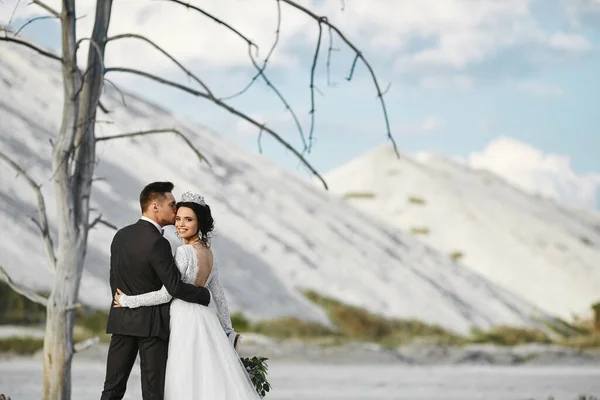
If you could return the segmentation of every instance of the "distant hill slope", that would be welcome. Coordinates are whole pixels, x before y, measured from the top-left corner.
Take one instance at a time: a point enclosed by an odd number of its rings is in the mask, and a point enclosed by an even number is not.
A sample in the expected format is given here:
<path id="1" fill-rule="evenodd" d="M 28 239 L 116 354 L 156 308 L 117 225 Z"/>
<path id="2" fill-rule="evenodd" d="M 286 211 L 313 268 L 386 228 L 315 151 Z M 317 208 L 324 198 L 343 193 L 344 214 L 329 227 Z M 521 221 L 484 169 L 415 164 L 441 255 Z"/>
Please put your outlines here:
<path id="1" fill-rule="evenodd" d="M 172 180 L 176 185 L 176 198 L 187 188 L 201 192 L 213 209 L 217 229 L 214 245 L 231 309 L 242 311 L 252 318 L 271 318 L 289 315 L 311 320 L 326 321 L 323 311 L 307 300 L 301 290 L 310 289 L 387 316 L 414 318 L 464 332 L 474 326 L 485 327 L 498 324 L 533 325 L 531 317 L 542 315 L 537 308 L 468 268 L 427 247 L 409 234 L 370 217 L 258 155 L 246 152 L 206 129 L 132 95 L 125 94 L 126 107 L 122 107 L 120 95 L 108 86 L 102 100 L 111 113 L 100 117 L 112 123 L 98 123 L 97 136 L 157 128 L 180 128 L 201 149 L 213 165 L 212 171 L 200 163 L 184 143 L 172 135 L 100 142 L 97 149 L 98 163 L 92 201 L 94 208 L 108 220 L 120 227 L 135 221 L 139 215 L 137 200 L 141 188 L 152 180 Z M 0 42 L 0 149 L 15 158 L 42 185 L 52 224 L 55 207 L 51 181 L 50 142 L 58 130 L 62 104 L 62 89 L 59 65 L 24 48 Z M 36 215 L 35 199 L 30 187 L 4 163 L 0 162 L 0 229 L 4 234 L 0 244 L 1 263 L 15 280 L 39 288 L 49 288 L 53 273 L 46 267 L 43 248 L 29 217 Z M 81 296 L 84 302 L 103 308 L 109 307 L 111 295 L 108 286 L 109 245 L 114 232 L 100 225 L 91 232 Z"/>
<path id="2" fill-rule="evenodd" d="M 412 234 L 424 243 L 465 264 L 491 281 L 519 295 L 546 311 L 570 319 L 573 313 L 590 313 L 590 304 L 600 300 L 600 218 L 597 212 L 570 209 L 520 191 L 492 173 L 476 170 L 445 157 L 423 154 L 418 157 L 404 155 L 399 159 L 386 147 L 376 149 L 325 175 L 333 191 L 341 196 L 346 202 Z"/>

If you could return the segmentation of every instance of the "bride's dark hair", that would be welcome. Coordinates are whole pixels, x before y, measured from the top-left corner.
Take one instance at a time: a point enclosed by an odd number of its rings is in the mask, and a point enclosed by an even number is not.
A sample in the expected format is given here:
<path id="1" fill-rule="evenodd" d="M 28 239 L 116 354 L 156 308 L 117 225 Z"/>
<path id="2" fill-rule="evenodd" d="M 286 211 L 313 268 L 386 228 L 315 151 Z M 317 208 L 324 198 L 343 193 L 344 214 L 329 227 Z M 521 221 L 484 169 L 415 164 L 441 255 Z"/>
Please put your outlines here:
<path id="1" fill-rule="evenodd" d="M 185 207 L 189 208 L 193 210 L 196 216 L 199 230 L 197 233 L 203 245 L 208 248 L 210 247 L 210 237 L 212 237 L 211 233 L 214 228 L 214 220 L 212 216 L 210 207 L 208 205 L 204 205 L 204 206 L 194 202 L 179 202 L 176 204 L 177 210 L 181 207 Z"/>

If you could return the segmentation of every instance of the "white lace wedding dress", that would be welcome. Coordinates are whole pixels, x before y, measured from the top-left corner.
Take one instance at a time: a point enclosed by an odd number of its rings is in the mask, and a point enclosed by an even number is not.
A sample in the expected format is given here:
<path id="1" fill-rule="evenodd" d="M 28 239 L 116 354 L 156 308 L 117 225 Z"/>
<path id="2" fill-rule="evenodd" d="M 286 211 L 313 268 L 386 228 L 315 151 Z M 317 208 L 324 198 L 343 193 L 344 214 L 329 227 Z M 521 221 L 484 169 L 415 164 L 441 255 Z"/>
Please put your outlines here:
<path id="1" fill-rule="evenodd" d="M 170 308 L 170 334 L 166 372 L 164 400 L 233 400 L 260 399 L 253 386 L 228 336 L 236 336 L 232 327 L 225 295 L 219 278 L 217 265 L 215 261 L 205 285 L 211 292 L 211 301 L 209 307 L 172 298 L 164 287 L 158 291 L 133 296 L 121 295 L 119 302 L 122 306 L 131 308 L 161 304 L 172 300 Z M 184 245 L 177 248 L 175 258 L 184 282 L 194 284 L 198 271 L 197 251 L 190 245 Z"/>

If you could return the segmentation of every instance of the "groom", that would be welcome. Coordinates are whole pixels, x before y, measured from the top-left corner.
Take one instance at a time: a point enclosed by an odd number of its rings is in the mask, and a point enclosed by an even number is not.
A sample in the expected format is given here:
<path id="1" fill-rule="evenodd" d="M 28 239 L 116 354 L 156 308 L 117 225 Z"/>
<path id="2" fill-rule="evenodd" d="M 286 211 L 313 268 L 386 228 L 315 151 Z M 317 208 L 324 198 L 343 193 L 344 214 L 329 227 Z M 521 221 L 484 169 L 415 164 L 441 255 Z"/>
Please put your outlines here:
<path id="1" fill-rule="evenodd" d="M 163 226 L 173 224 L 175 219 L 176 204 L 172 191 L 174 185 L 170 182 L 155 182 L 147 185 L 140 193 L 141 219 L 134 224 L 122 228 L 115 234 L 111 246 L 110 273 L 110 283 L 112 294 L 120 287 L 126 295 L 135 295 L 158 290 L 164 285 L 171 296 L 182 300 L 207 306 L 210 301 L 210 293 L 208 289 L 184 283 L 174 261 L 168 240 L 163 237 Z M 125 394 L 127 382 L 138 352 L 140 356 L 142 395 L 143 400 L 163 400 L 169 331 L 169 303 L 161 305 L 135 308 L 110 308 L 106 332 L 112 334 L 107 359 L 106 377 L 101 400 L 121 400 Z"/>

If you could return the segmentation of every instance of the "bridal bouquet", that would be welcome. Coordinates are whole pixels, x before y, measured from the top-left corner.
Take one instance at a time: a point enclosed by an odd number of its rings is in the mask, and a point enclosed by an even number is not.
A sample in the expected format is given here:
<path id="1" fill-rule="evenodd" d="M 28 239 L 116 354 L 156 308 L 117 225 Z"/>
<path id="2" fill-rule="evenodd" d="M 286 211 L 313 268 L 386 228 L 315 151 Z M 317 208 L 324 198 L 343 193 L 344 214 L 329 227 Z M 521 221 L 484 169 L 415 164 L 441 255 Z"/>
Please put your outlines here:
<path id="1" fill-rule="evenodd" d="M 270 390 L 271 386 L 267 380 L 267 370 L 268 368 L 266 362 L 269 358 L 261 357 L 257 357 L 255 356 L 251 358 L 240 358 L 253 383 L 258 394 L 263 398 Z"/>

